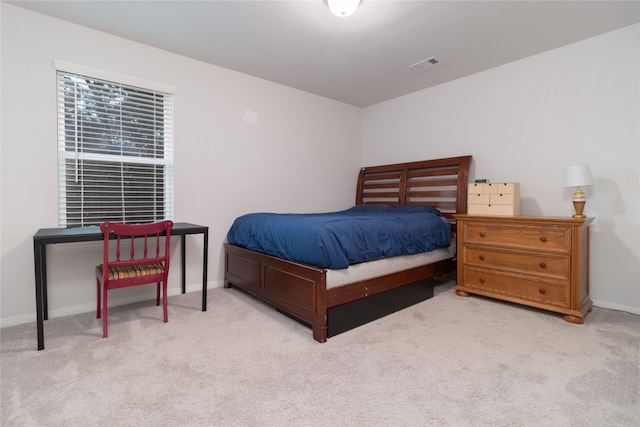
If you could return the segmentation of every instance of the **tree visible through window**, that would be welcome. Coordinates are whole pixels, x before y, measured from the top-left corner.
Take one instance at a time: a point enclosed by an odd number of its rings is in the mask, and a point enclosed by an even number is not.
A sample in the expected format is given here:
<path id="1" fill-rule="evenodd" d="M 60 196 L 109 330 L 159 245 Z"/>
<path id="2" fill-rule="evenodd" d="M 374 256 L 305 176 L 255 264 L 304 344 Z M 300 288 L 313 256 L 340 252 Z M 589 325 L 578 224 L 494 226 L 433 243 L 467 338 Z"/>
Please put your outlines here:
<path id="1" fill-rule="evenodd" d="M 96 225 L 106 220 L 127 223 L 143 223 L 173 218 L 173 190 L 172 95 L 97 79 L 86 76 L 58 71 L 59 175 L 59 226 L 73 226 Z"/>

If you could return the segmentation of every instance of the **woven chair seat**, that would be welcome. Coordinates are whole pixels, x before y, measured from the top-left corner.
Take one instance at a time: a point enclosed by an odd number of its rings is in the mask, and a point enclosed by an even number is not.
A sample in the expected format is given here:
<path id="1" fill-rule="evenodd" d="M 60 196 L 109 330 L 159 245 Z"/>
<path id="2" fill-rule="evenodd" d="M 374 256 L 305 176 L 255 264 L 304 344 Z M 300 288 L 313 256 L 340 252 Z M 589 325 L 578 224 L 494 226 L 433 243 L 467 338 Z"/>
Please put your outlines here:
<path id="1" fill-rule="evenodd" d="M 108 270 L 108 279 L 111 280 L 138 277 L 165 273 L 163 263 L 157 262 L 151 263 L 120 266 L 110 266 Z M 103 266 L 102 264 L 98 267 L 102 270 Z"/>

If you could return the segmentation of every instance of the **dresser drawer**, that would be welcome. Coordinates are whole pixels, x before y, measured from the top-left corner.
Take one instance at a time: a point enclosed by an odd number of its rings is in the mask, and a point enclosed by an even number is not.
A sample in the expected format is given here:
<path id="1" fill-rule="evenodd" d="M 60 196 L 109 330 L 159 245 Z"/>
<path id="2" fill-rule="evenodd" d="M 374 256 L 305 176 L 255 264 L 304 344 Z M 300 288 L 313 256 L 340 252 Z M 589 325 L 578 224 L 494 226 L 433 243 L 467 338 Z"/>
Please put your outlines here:
<path id="1" fill-rule="evenodd" d="M 490 194 L 481 194 L 475 193 L 473 194 L 469 194 L 468 197 L 468 204 L 469 206 L 474 205 L 479 205 L 488 206 L 490 203 Z"/>
<path id="2" fill-rule="evenodd" d="M 471 204 L 471 202 L 468 206 L 468 213 L 474 215 L 506 216 L 514 216 L 519 215 L 519 205 L 509 204 L 488 204 L 484 205 L 480 204 Z"/>
<path id="3" fill-rule="evenodd" d="M 485 223 L 478 221 L 467 223 L 465 221 L 463 229 L 465 243 L 472 243 L 496 245 L 511 247 L 515 247 L 527 249 L 569 252 L 571 248 L 571 228 L 560 226 L 554 227 L 547 227 L 531 225 L 525 226 L 511 226 L 502 224 L 490 223 Z"/>
<path id="4" fill-rule="evenodd" d="M 517 195 L 511 194 L 498 193 L 496 194 L 489 194 L 489 204 L 494 205 L 510 205 L 512 206 L 516 204 L 516 199 Z"/>
<path id="5" fill-rule="evenodd" d="M 567 285 L 561 282 L 556 283 L 544 282 L 537 280 L 530 280 L 524 278 L 486 272 L 474 269 L 466 268 L 464 273 L 463 286 L 477 289 L 482 294 L 484 290 L 488 295 L 496 297 L 513 297 L 522 300 L 528 300 L 563 307 L 567 307 L 569 300 L 569 289 Z"/>
<path id="6" fill-rule="evenodd" d="M 539 276 L 543 276 L 565 280 L 570 279 L 570 255 L 566 254 L 536 253 L 531 252 L 527 253 L 523 253 L 511 251 L 503 251 L 487 247 L 464 246 L 464 263 L 468 265 L 473 265 L 486 268 L 510 270 L 527 274 Z"/>

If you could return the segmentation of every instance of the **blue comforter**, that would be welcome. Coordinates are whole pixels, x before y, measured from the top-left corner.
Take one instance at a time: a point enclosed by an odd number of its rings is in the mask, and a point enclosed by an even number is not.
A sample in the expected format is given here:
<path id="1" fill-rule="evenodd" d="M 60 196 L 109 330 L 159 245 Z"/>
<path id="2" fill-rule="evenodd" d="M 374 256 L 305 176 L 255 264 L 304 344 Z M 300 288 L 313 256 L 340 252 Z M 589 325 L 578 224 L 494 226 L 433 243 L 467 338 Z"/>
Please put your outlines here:
<path id="1" fill-rule="evenodd" d="M 450 225 L 437 209 L 428 206 L 414 205 L 359 205 L 345 211 L 315 214 L 289 214 L 257 213 L 247 214 L 236 219 L 227 235 L 228 243 L 281 258 L 331 269 L 345 269 L 351 264 L 402 255 L 410 255 L 450 246 Z"/>

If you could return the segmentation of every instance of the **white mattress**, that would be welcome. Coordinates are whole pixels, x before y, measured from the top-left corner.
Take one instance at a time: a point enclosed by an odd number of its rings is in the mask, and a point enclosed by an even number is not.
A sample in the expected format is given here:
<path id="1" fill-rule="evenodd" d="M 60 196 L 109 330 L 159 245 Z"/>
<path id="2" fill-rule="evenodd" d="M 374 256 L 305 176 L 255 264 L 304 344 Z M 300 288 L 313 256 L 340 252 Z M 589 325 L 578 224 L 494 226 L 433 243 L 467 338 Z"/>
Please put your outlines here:
<path id="1" fill-rule="evenodd" d="M 454 236 L 450 248 L 437 249 L 433 251 L 414 255 L 401 256 L 368 262 L 352 265 L 348 269 L 326 271 L 326 288 L 329 289 L 393 273 L 415 267 L 432 263 L 456 256 L 456 240 Z"/>

